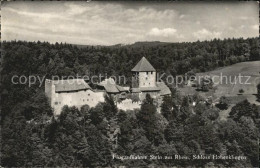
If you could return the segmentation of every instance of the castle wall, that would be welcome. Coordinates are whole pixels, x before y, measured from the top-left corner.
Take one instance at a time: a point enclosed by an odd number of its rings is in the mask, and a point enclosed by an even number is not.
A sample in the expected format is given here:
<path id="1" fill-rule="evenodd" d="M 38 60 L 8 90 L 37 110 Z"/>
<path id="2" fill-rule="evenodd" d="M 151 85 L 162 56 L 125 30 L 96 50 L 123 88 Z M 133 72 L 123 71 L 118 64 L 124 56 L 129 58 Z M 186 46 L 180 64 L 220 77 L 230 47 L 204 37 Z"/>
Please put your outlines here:
<path id="1" fill-rule="evenodd" d="M 94 107 L 100 102 L 104 102 L 104 92 L 94 92 L 91 90 L 81 90 L 83 91 L 71 92 L 66 92 L 56 93 L 54 94 L 52 108 L 53 106 L 55 115 L 59 115 L 61 111 L 63 106 L 66 105 L 71 106 L 75 106 L 79 108 L 84 105 L 86 104 L 90 106 L 90 107 Z"/>
<path id="2" fill-rule="evenodd" d="M 45 94 L 46 96 L 49 100 L 51 103 L 52 91 L 52 84 L 53 84 L 51 80 L 46 79 L 45 82 Z"/>
<path id="3" fill-rule="evenodd" d="M 132 76 L 132 81 L 131 79 L 132 83 L 132 87 L 134 88 L 138 88 L 139 86 L 139 80 L 137 75 L 136 77 L 136 73 L 134 74 L 135 76 Z"/>
<path id="4" fill-rule="evenodd" d="M 139 72 L 139 87 L 156 87 L 156 72 Z"/>
<path id="5" fill-rule="evenodd" d="M 45 94 L 48 99 L 51 106 L 52 108 L 54 105 L 55 90 L 55 88 L 54 81 L 46 79 L 45 82 Z"/>

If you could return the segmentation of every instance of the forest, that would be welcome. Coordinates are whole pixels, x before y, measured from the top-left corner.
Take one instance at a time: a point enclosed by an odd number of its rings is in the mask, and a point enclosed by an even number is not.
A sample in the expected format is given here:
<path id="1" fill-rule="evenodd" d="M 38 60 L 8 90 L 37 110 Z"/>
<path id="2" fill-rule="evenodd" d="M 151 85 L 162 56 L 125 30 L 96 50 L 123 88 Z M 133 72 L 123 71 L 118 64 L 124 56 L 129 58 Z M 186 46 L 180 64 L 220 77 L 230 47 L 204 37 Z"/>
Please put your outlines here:
<path id="1" fill-rule="evenodd" d="M 60 116 L 54 118 L 52 110 L 44 93 L 44 86 L 39 87 L 37 83 L 31 86 L 19 84 L 13 84 L 11 80 L 13 75 L 24 76 L 34 75 L 50 77 L 54 75 L 62 76 L 89 75 L 105 74 L 110 75 L 125 75 L 131 78 L 131 68 L 144 56 L 148 59 L 158 72 L 174 75 L 182 75 L 189 72 L 203 72 L 241 62 L 259 60 L 259 38 L 240 39 L 230 39 L 185 43 L 139 42 L 130 45 L 100 46 L 81 46 L 61 43 L 51 44 L 47 42 L 4 41 L 2 45 L 1 82 L 0 81 L 1 105 L 1 166 L 8 167 L 49 167 L 64 166 L 68 167 L 129 166 L 135 167 L 160 166 L 179 166 L 184 167 L 191 166 L 202 167 L 206 166 L 229 167 L 258 167 L 258 154 L 259 122 L 260 108 L 256 104 L 251 104 L 246 100 L 239 103 L 232 108 L 226 121 L 219 119 L 219 108 L 200 102 L 203 98 L 198 94 L 191 96 L 182 96 L 176 88 L 171 87 L 172 95 L 164 97 L 164 102 L 161 107 L 161 114 L 157 113 L 152 98 L 148 95 L 142 103 L 140 110 L 130 111 L 123 111 L 117 109 L 111 97 L 105 96 L 106 103 L 99 103 L 95 108 L 90 108 L 86 105 L 79 109 L 72 107 L 64 106 Z M 112 159 L 113 154 L 122 155 L 156 155 L 167 156 L 176 154 L 190 156 L 195 155 L 223 155 L 246 156 L 247 160 L 177 160 L 173 159 L 141 160 L 128 160 Z M 192 106 L 193 101 L 197 102 L 197 106 Z"/>

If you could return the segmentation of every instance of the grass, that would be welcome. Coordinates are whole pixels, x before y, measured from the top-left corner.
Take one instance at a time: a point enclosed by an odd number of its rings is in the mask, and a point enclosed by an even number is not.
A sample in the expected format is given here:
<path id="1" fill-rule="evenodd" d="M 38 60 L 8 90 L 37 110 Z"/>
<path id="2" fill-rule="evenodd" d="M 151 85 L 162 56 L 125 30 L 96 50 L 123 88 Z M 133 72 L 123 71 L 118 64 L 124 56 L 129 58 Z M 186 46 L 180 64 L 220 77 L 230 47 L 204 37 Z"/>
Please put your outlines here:
<path id="1" fill-rule="evenodd" d="M 259 82 L 260 84 L 260 61 L 254 61 L 250 62 L 247 62 L 239 63 L 229 66 L 221 68 L 216 70 L 203 73 L 198 73 L 197 76 L 203 76 L 208 75 L 212 77 L 215 76 L 214 79 L 215 79 L 215 83 L 220 83 L 213 86 L 217 87 L 215 94 L 221 96 L 221 95 L 232 96 L 239 94 L 239 90 L 243 90 L 245 95 L 252 94 L 250 95 L 255 94 L 257 93 L 257 89 L 256 87 Z M 241 78 L 241 83 L 239 83 L 239 76 L 244 76 L 242 77 Z M 221 75 L 223 76 L 221 79 Z"/>
<path id="2" fill-rule="evenodd" d="M 205 76 L 207 75 L 211 77 L 215 76 L 215 84 L 213 85 L 214 89 L 213 89 L 208 92 L 198 92 L 195 87 L 187 86 L 178 89 L 184 95 L 191 95 L 196 93 L 199 93 L 202 97 L 206 98 L 212 96 L 214 102 L 218 102 L 221 96 L 226 96 L 230 101 L 230 105 L 229 109 L 220 112 L 220 118 L 225 120 L 233 106 L 238 103 L 246 99 L 251 103 L 255 104 L 260 105 L 260 103 L 256 101 L 257 99 L 255 95 L 257 92 L 257 84 L 260 83 L 260 61 L 253 61 L 249 62 L 244 62 L 235 64 L 230 66 L 219 68 L 215 70 L 207 72 L 201 73 L 197 73 L 196 76 Z M 238 76 L 245 76 L 241 78 L 241 83 L 237 83 L 239 82 Z M 221 79 L 221 75 L 229 77 L 226 83 L 226 78 L 222 77 Z M 243 90 L 243 93 L 239 92 L 239 90 Z"/>

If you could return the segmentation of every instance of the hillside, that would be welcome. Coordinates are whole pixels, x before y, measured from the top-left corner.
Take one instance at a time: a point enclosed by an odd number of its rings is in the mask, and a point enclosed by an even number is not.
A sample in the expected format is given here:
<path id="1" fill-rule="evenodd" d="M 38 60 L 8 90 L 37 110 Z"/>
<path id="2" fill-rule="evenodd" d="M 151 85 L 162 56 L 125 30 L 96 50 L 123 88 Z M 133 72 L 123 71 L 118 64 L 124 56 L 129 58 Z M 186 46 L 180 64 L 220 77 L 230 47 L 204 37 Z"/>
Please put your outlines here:
<path id="1" fill-rule="evenodd" d="M 196 75 L 201 76 L 208 75 L 212 77 L 215 76 L 216 82 L 220 84 L 218 84 L 214 85 L 217 87 L 216 92 L 215 94 L 220 95 L 226 95 L 233 96 L 238 94 L 240 89 L 244 89 L 244 95 L 250 95 L 255 94 L 257 93 L 257 89 L 256 87 L 257 85 L 260 81 L 260 61 L 255 61 L 253 62 L 245 62 L 239 63 L 225 67 L 215 70 L 203 73 L 199 73 Z M 243 77 L 241 77 L 241 82 L 239 82 L 239 75 Z M 227 83 L 224 76 L 228 77 Z M 221 79 L 221 75 L 223 76 Z"/>
<path id="2" fill-rule="evenodd" d="M 239 63 L 224 67 L 218 68 L 215 70 L 210 71 L 202 73 L 198 73 L 196 74 L 196 78 L 207 76 L 210 76 L 210 78 L 214 78 L 214 82 L 213 89 L 208 92 L 198 92 L 195 87 L 187 86 L 183 88 L 179 88 L 182 93 L 185 94 L 192 94 L 197 92 L 201 95 L 205 97 L 207 97 L 212 96 L 214 101 L 218 101 L 218 99 L 222 96 L 233 97 L 240 97 L 235 99 L 239 100 L 241 99 L 241 97 L 245 98 L 248 98 L 252 103 L 259 104 L 256 100 L 255 94 L 257 94 L 257 84 L 260 83 L 260 61 L 248 61 L 250 62 L 245 62 Z M 241 89 L 245 90 L 243 94 L 240 94 L 239 91 Z M 241 82 L 239 82 L 239 76 L 241 76 Z M 237 102 L 233 100 L 235 105 L 236 102 L 237 104 Z"/>
<path id="3" fill-rule="evenodd" d="M 220 119 L 226 120 L 231 110 L 237 103 L 241 102 L 246 99 L 251 103 L 258 105 L 260 105 L 260 102 L 258 102 L 256 97 L 257 91 L 257 86 L 260 82 L 260 61 L 250 61 L 248 62 L 244 62 L 216 69 L 212 71 L 201 73 L 196 73 L 196 77 L 210 76 L 211 78 L 215 76 L 214 84 L 212 89 L 207 92 L 198 92 L 195 87 L 187 86 L 177 89 L 184 95 L 191 95 L 197 93 L 205 98 L 212 98 L 214 104 L 217 104 L 222 96 L 226 96 L 230 104 L 229 108 L 220 112 Z M 240 73 L 243 76 L 247 76 L 249 77 L 241 77 L 241 84 L 238 77 Z M 239 92 L 240 88 L 244 90 L 244 93 L 240 94 Z M 226 82 L 225 76 L 227 76 L 228 81 Z M 221 75 L 223 76 L 221 79 Z"/>

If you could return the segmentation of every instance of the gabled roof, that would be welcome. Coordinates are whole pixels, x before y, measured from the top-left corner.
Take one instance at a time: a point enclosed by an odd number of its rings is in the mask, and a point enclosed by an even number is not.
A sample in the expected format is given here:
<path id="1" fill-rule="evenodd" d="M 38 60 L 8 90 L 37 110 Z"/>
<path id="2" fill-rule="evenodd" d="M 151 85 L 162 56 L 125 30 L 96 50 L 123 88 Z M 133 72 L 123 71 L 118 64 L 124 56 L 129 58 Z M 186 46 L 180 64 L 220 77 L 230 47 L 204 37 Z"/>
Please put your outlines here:
<path id="1" fill-rule="evenodd" d="M 73 91 L 84 90 L 91 89 L 91 87 L 82 79 L 69 79 L 67 80 L 61 80 L 53 81 L 55 86 L 55 92 L 64 92 Z"/>
<path id="2" fill-rule="evenodd" d="M 106 88 L 104 89 L 109 93 L 119 93 L 119 91 L 116 86 L 116 85 L 111 84 L 102 85 Z"/>
<path id="3" fill-rule="evenodd" d="M 166 95 L 172 94 L 171 93 L 171 92 L 167 85 L 163 82 L 157 82 L 157 85 L 160 89 L 160 94 L 161 96 Z"/>
<path id="4" fill-rule="evenodd" d="M 105 80 L 99 83 L 99 85 L 104 87 L 106 91 L 106 92 L 111 93 L 117 93 L 122 92 L 130 90 L 128 88 L 128 90 L 124 87 L 117 85 L 116 84 L 113 78 L 108 78 L 110 79 L 105 79 Z"/>
<path id="5" fill-rule="evenodd" d="M 131 71 L 138 72 L 142 72 L 153 71 L 155 72 L 156 70 L 154 68 L 144 56 Z"/>
<path id="6" fill-rule="evenodd" d="M 119 93 L 119 91 L 117 87 L 116 86 L 115 82 L 113 78 L 108 78 L 110 79 L 106 79 L 99 83 L 99 85 L 103 86 L 105 88 L 106 92 L 111 93 Z"/>

